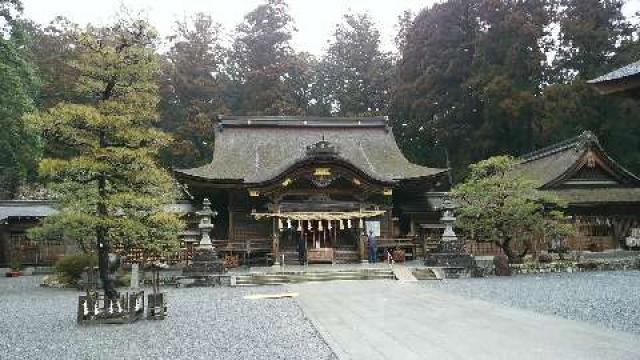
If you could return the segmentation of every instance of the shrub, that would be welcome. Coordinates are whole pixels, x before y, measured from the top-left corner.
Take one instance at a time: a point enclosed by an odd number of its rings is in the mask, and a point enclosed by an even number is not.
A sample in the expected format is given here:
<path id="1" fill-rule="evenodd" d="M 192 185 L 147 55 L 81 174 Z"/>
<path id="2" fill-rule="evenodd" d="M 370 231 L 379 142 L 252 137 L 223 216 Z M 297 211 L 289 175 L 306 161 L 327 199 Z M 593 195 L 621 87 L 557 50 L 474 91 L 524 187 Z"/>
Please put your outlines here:
<path id="1" fill-rule="evenodd" d="M 97 256 L 86 254 L 75 254 L 73 255 L 68 255 L 59 260 L 55 265 L 56 271 L 59 275 L 59 279 L 61 283 L 72 284 L 76 284 L 81 278 L 83 271 L 88 267 L 97 266 Z"/>
<path id="2" fill-rule="evenodd" d="M 586 262 L 578 263 L 577 266 L 578 268 L 587 271 L 592 271 L 597 270 L 598 266 L 598 263 L 595 261 L 584 261 Z"/>
<path id="3" fill-rule="evenodd" d="M 509 264 L 509 260 L 507 256 L 501 255 L 499 256 L 495 256 L 493 260 L 494 265 L 495 269 L 495 275 L 498 276 L 511 276 L 512 274 L 512 270 Z"/>
<path id="4" fill-rule="evenodd" d="M 603 251 L 601 244 L 594 242 L 593 242 L 589 244 L 588 249 L 589 251 L 594 252 L 599 252 Z"/>
<path id="5" fill-rule="evenodd" d="M 22 270 L 23 266 L 22 262 L 19 258 L 15 258 L 11 260 L 10 264 L 10 268 L 15 271 L 19 271 Z"/>
<path id="6" fill-rule="evenodd" d="M 548 254 L 540 254 L 538 257 L 538 262 L 541 263 L 546 264 L 551 263 L 553 262 L 553 258 L 552 255 Z"/>

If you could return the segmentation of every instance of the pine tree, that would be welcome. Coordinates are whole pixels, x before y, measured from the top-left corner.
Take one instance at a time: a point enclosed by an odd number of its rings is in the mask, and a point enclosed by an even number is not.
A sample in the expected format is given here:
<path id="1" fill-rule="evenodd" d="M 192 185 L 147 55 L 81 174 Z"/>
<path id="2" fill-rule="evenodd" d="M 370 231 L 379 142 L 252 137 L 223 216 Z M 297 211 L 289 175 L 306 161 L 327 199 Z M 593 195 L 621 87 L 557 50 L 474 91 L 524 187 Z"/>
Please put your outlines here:
<path id="1" fill-rule="evenodd" d="M 144 21 L 121 19 L 112 26 L 99 28 L 89 26 L 78 34 L 78 56 L 73 65 L 80 74 L 76 91 L 84 96 L 84 102 L 61 102 L 33 117 L 32 121 L 39 126 L 48 142 L 64 144 L 69 150 L 66 157 L 44 159 L 40 164 L 40 173 L 59 194 L 59 213 L 46 219 L 42 226 L 32 231 L 31 236 L 41 239 L 57 235 L 80 242 L 86 248 L 93 248 L 98 252 L 100 275 L 107 297 L 112 298 L 117 295 L 108 272 L 108 255 L 114 242 L 128 249 L 135 246 L 143 247 L 149 252 L 157 252 L 175 246 L 182 223 L 177 217 L 164 211 L 164 206 L 173 200 L 173 182 L 170 174 L 158 166 L 156 157 L 158 149 L 169 141 L 166 135 L 154 128 L 156 118 L 157 90 L 154 79 L 158 70 L 157 58 L 153 46 L 156 34 Z"/>

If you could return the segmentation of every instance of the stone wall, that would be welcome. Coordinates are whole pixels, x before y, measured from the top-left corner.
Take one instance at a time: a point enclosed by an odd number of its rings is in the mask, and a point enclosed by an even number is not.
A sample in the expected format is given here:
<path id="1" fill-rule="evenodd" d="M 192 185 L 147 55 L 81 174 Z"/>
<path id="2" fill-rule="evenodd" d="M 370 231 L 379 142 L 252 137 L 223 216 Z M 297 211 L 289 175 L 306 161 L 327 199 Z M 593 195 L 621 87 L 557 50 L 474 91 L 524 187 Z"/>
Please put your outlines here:
<path id="1" fill-rule="evenodd" d="M 512 264 L 511 267 L 513 271 L 513 274 L 535 274 L 557 272 L 574 272 L 597 271 L 635 270 L 640 269 L 640 257 L 635 258 L 619 259 L 606 259 L 590 260 L 578 262 L 557 262 L 545 264 L 538 263 L 522 264 Z"/>

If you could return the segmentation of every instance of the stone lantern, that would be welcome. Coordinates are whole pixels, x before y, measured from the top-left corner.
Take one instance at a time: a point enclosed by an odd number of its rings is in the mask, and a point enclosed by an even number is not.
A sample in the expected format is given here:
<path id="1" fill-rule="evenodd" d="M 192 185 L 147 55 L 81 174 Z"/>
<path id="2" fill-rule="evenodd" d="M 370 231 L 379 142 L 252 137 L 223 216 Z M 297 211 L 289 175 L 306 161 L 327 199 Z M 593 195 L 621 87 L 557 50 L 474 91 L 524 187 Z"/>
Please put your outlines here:
<path id="1" fill-rule="evenodd" d="M 201 211 L 196 212 L 196 214 L 199 218 L 199 223 L 198 227 L 201 233 L 201 238 L 198 247 L 200 249 L 215 249 L 211 241 L 210 234 L 214 226 L 212 220 L 214 218 L 217 216 L 217 212 L 213 211 L 211 208 L 211 203 L 207 197 L 203 201 L 203 206 Z"/>
<path id="2" fill-rule="evenodd" d="M 445 229 L 442 236 L 442 241 L 457 241 L 457 237 L 455 233 L 453 228 L 456 218 L 453 211 L 456 207 L 454 203 L 448 198 L 444 200 L 442 206 L 443 214 L 440 220 L 445 225 Z"/>
<path id="3" fill-rule="evenodd" d="M 208 198 L 204 198 L 202 206 L 202 210 L 195 213 L 199 218 L 198 228 L 201 233 L 201 238 L 198 246 L 194 249 L 192 263 L 183 269 L 183 274 L 193 280 L 192 285 L 199 286 L 212 286 L 220 283 L 220 279 L 218 275 L 224 273 L 224 266 L 223 261 L 219 258 L 216 250 L 212 243 L 210 234 L 214 226 L 212 220 L 217 214 L 216 212 L 211 209 L 211 203 Z"/>
<path id="4" fill-rule="evenodd" d="M 442 212 L 441 221 L 445 228 L 438 246 L 433 252 L 426 254 L 425 261 L 426 266 L 443 268 L 447 277 L 456 277 L 464 274 L 468 274 L 475 264 L 473 257 L 466 252 L 464 246 L 464 240 L 457 237 L 454 230 L 454 226 L 456 219 L 454 212 L 456 205 L 449 197 L 444 199 L 441 208 Z"/>

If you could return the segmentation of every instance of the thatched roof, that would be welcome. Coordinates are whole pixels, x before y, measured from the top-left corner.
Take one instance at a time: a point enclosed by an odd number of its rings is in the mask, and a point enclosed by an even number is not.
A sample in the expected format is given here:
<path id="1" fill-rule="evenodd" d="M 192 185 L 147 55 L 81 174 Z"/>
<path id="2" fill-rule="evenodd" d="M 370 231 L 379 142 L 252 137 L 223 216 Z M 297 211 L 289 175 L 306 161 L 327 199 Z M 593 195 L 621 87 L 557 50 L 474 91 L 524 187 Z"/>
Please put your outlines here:
<path id="1" fill-rule="evenodd" d="M 622 188 L 603 188 L 581 189 L 577 188 L 559 189 L 552 190 L 551 192 L 570 204 L 587 204 L 610 203 L 631 203 L 640 204 L 640 187 L 628 188 L 627 186 Z"/>
<path id="2" fill-rule="evenodd" d="M 625 202 L 640 202 L 640 179 L 620 165 L 607 154 L 600 144 L 596 136 L 590 132 L 585 131 L 581 135 L 522 156 L 522 161 L 516 171 L 536 183 L 539 189 L 551 191 L 570 203 Z M 597 177 L 592 179 L 581 177 L 581 173 L 585 168 Z"/>
<path id="3" fill-rule="evenodd" d="M 216 135 L 213 162 L 199 168 L 175 170 L 178 176 L 189 177 L 210 182 L 232 182 L 248 184 L 259 184 L 273 179 L 297 163 L 309 159 L 310 155 L 308 147 L 324 142 L 324 146 L 335 147 L 335 158 L 353 166 L 377 181 L 392 183 L 399 180 L 429 177 L 447 170 L 430 168 L 410 163 L 403 155 L 398 147 L 386 117 L 354 118 L 310 117 L 250 117 L 226 116 L 220 118 Z"/>

